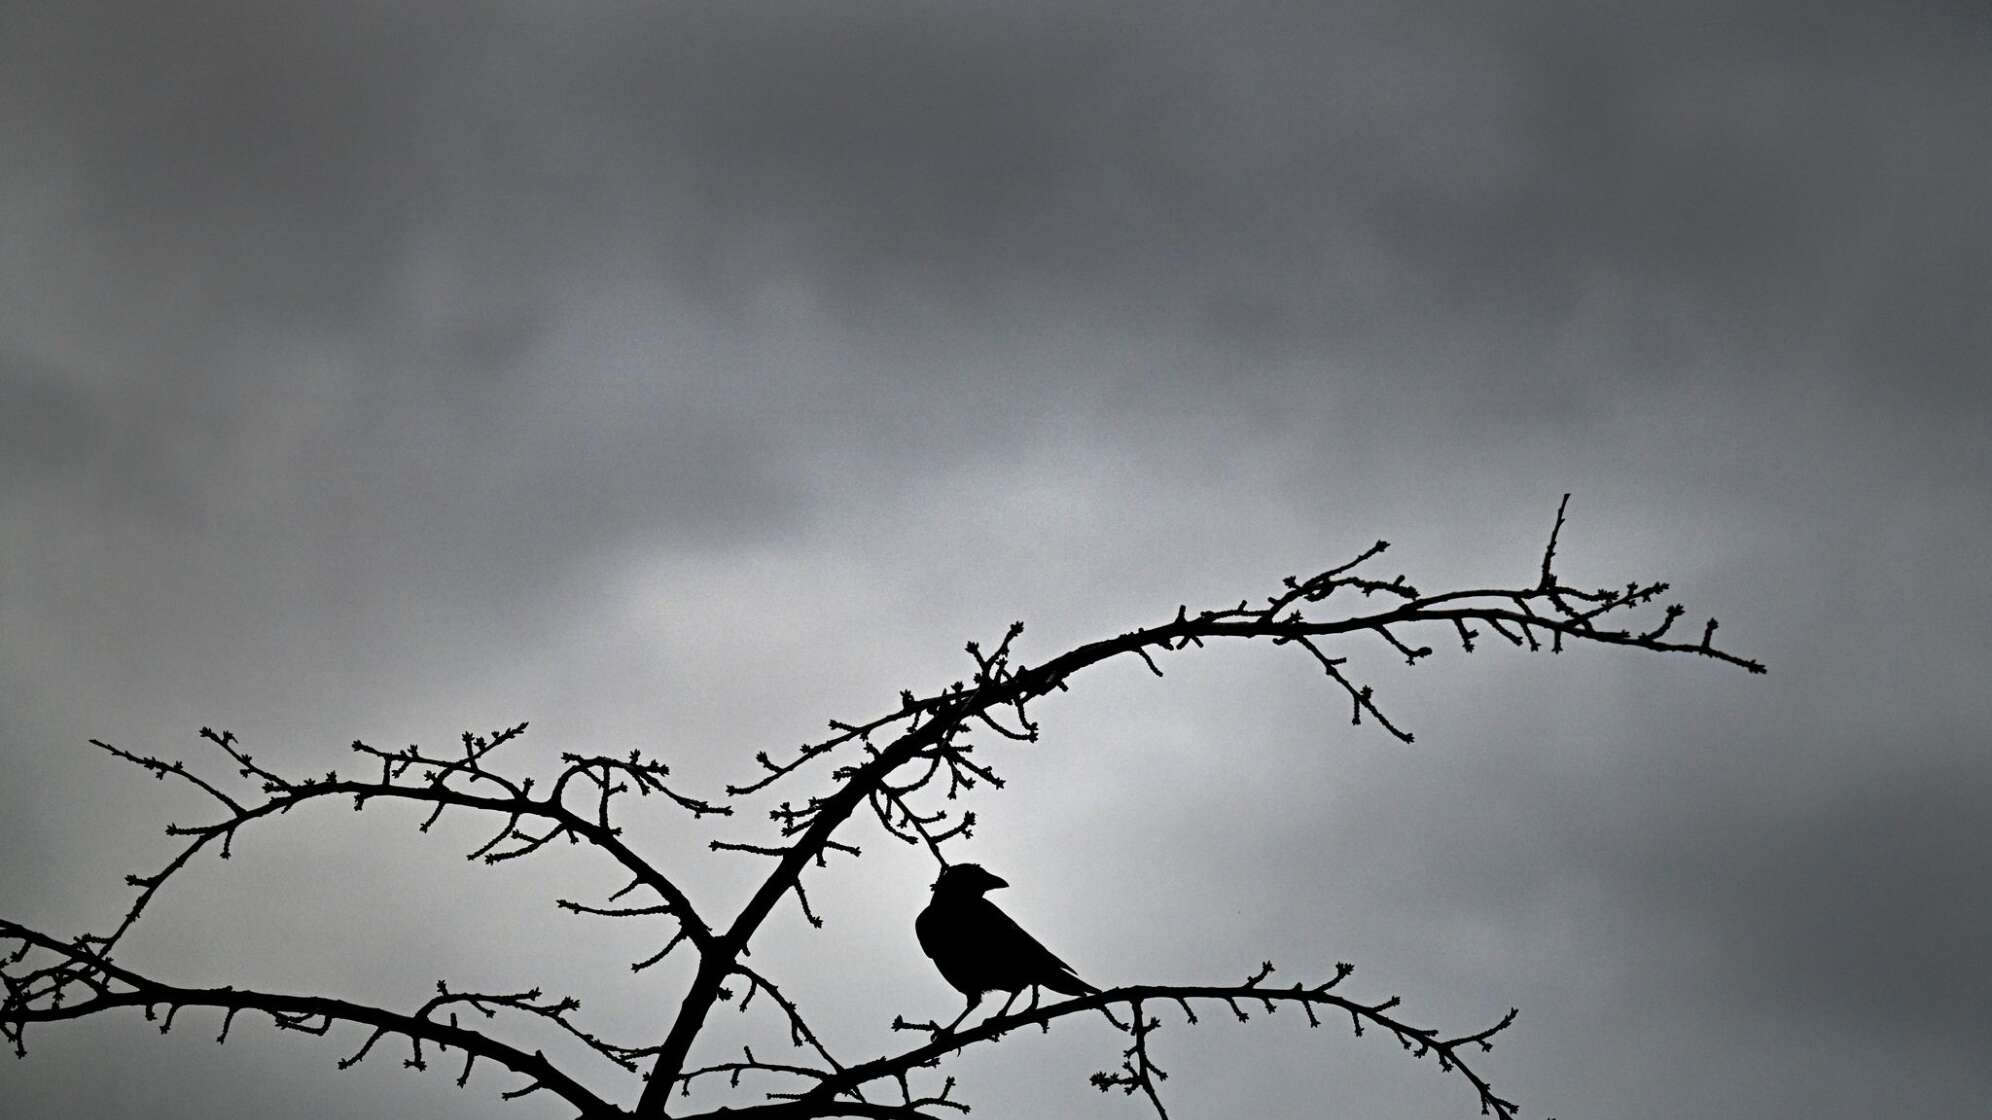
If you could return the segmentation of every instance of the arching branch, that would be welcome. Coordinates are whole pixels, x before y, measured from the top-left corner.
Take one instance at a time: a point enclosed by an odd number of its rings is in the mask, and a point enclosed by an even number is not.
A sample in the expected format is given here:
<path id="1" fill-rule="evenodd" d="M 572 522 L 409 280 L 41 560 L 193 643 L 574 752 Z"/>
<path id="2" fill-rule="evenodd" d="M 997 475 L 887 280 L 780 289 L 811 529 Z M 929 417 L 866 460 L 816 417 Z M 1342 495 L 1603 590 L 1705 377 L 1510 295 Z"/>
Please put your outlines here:
<path id="1" fill-rule="evenodd" d="M 93 740 L 100 749 L 165 781 L 185 782 L 217 811 L 210 823 L 168 826 L 184 842 L 161 871 L 128 877 L 138 895 L 109 933 L 61 939 L 0 919 L 0 1034 L 23 1050 L 27 1027 L 126 1007 L 165 1008 L 165 1025 L 185 1006 L 221 1010 L 223 1035 L 240 1012 L 266 1013 L 280 1028 L 321 1035 L 341 1022 L 371 1028 L 350 1063 L 390 1036 L 408 1039 L 412 1064 L 424 1064 L 424 1047 L 455 1047 L 466 1056 L 460 1084 L 482 1059 L 528 1079 L 508 1096 L 551 1091 L 589 1118 L 621 1113 L 544 1059 L 457 1024 L 455 1011 L 491 1018 L 502 1011 L 544 1020 L 618 1067 L 647 1076 L 632 1117 L 659 1120 L 676 1093 L 752 1075 L 771 1100 L 725 1112 L 729 1120 L 851 1116 L 903 1120 L 963 1112 L 948 1078 L 937 1092 L 915 1093 L 910 1079 L 956 1050 L 1073 1014 L 1101 1010 L 1128 1036 L 1117 1067 L 1095 1075 L 1097 1088 L 1141 1095 L 1165 1118 L 1155 1035 L 1176 1012 L 1195 1024 L 1199 1007 L 1222 1006 L 1239 1015 L 1291 1005 L 1314 1027 L 1329 1013 L 1347 1016 L 1355 1031 L 1382 1030 L 1472 1085 L 1484 1113 L 1511 1120 L 1515 1111 L 1468 1062 L 1514 1021 L 1514 1012 L 1480 1031 L 1450 1037 L 1400 1018 L 1395 998 L 1365 1004 L 1335 990 L 1350 968 L 1315 984 L 1269 987 L 1270 964 L 1239 986 L 1128 986 L 1008 1014 L 901 1052 L 846 1066 L 791 999 L 744 959 L 765 921 L 791 893 L 811 924 L 823 924 L 802 882 L 806 869 L 861 850 L 839 832 L 856 813 L 947 865 L 949 848 L 978 826 L 975 814 L 946 804 L 978 786 L 1000 787 L 1010 745 L 1040 740 L 1036 703 L 1065 690 L 1082 671 L 1117 658 L 1137 659 L 1160 676 L 1172 655 L 1221 639 L 1264 640 L 1305 655 L 1348 700 L 1352 722 L 1370 721 L 1407 744 L 1414 737 L 1363 678 L 1363 659 L 1379 655 L 1423 666 L 1440 646 L 1473 655 L 1488 631 L 1522 651 L 1559 653 L 1583 644 L 1700 657 L 1759 673 L 1763 664 L 1715 645 L 1716 621 L 1706 618 L 1695 641 L 1670 639 L 1686 609 L 1661 602 L 1669 586 L 1659 581 L 1589 588 L 1569 583 L 1555 570 L 1569 502 L 1565 495 L 1538 565 L 1518 585 L 1424 591 L 1402 576 L 1371 573 L 1387 541 L 1304 579 L 1290 576 L 1264 597 L 1195 612 L 1183 605 L 1154 624 L 1077 646 L 1030 666 L 1017 659 L 1022 623 L 1010 625 L 995 645 L 967 644 L 973 667 L 964 678 L 925 695 L 902 691 L 896 707 L 865 721 L 831 721 L 829 735 L 780 762 L 760 752 L 757 776 L 726 788 L 730 804 L 707 801 L 667 784 L 669 769 L 657 758 L 567 753 L 545 792 L 492 766 L 493 752 L 523 736 L 525 724 L 463 739 L 460 755 L 352 744 L 372 776 L 292 778 L 252 757 L 230 731 L 201 730 L 236 775 L 219 781 L 190 767 Z M 380 800 L 428 805 L 425 832 L 448 810 L 492 821 L 492 831 L 468 856 L 489 864 L 527 858 L 560 839 L 597 848 L 630 877 L 605 903 L 556 900 L 568 912 L 589 917 L 672 920 L 675 927 L 637 973 L 687 944 L 697 963 L 674 1016 L 653 1046 L 604 1042 L 574 1020 L 575 1002 L 530 991 L 504 994 L 454 992 L 446 988 L 410 1014 L 320 997 L 165 985 L 112 962 L 119 943 L 167 883 L 203 850 L 227 858 L 241 828 L 338 796 L 360 809 Z M 709 922 L 675 880 L 628 843 L 616 818 L 631 794 L 695 818 L 729 815 L 743 801 L 822 773 L 813 762 L 835 763 L 823 787 L 769 809 L 774 837 L 712 840 L 710 848 L 767 861 L 760 881 L 730 921 Z M 742 1009 L 760 996 L 779 1011 L 795 1053 L 785 1061 L 763 1061 L 750 1048 L 692 1065 L 715 1003 L 738 996 Z"/>
<path id="2" fill-rule="evenodd" d="M 278 1028 L 320 1035 L 342 1022 L 371 1028 L 373 1032 L 342 1066 L 357 1064 L 385 1034 L 408 1038 L 412 1055 L 404 1064 L 423 1067 L 422 1043 L 462 1052 L 470 1062 L 480 1058 L 529 1079 L 525 1085 L 503 1093 L 509 1099 L 544 1089 L 573 1105 L 584 1118 L 613 1117 L 624 1114 L 555 1066 L 538 1051 L 528 1053 L 473 1030 L 429 1018 L 430 1013 L 452 1001 L 448 992 L 411 1015 L 338 999 L 227 988 L 185 988 L 157 981 L 104 959 L 83 945 L 62 943 L 12 921 L 0 920 L 0 941 L 20 940 L 21 948 L 7 959 L 14 967 L 5 972 L 7 996 L 0 1008 L 0 1035 L 24 1055 L 26 1025 L 76 1019 L 122 1008 L 142 1008 L 149 1019 L 165 1007 L 164 1032 L 180 1009 L 191 1007 L 215 1008 L 226 1012 L 219 1040 L 224 1040 L 235 1015 L 245 1011 L 266 1013 Z M 17 968 L 38 953 L 51 962 L 25 971 Z M 460 1085 L 470 1074 L 468 1060 Z"/>
<path id="3" fill-rule="evenodd" d="M 769 775 L 728 792 L 760 790 L 793 774 L 804 763 L 856 741 L 870 752 L 866 761 L 836 771 L 837 788 L 796 807 L 786 802 L 773 814 L 790 843 L 779 851 L 778 861 L 708 954 L 679 1008 L 636 1111 L 645 1120 L 664 1115 L 664 1098 L 685 1068 L 690 1051 L 730 970 L 726 962 L 742 952 L 784 894 L 799 892 L 802 870 L 834 844 L 833 835 L 860 805 L 871 804 L 888 831 L 905 838 L 878 802 L 897 803 L 946 775 L 949 793 L 978 780 L 1002 785 L 994 770 L 974 758 L 967 734 L 999 712 L 1011 713 L 1021 731 L 1001 738 L 1035 738 L 1038 729 L 1028 706 L 1066 687 L 1076 673 L 1120 656 L 1136 656 L 1159 674 L 1155 654 L 1185 650 L 1218 638 L 1262 639 L 1303 649 L 1352 700 L 1352 722 L 1360 724 L 1365 713 L 1403 742 L 1414 737 L 1386 717 L 1370 686 L 1350 679 L 1347 657 L 1329 657 L 1320 642 L 1347 635 L 1372 634 L 1415 666 L 1434 653 L 1432 645 L 1413 645 L 1400 635 L 1436 627 L 1459 635 L 1467 652 L 1473 652 L 1474 624 L 1484 625 L 1531 649 L 1562 653 L 1566 641 L 1701 656 L 1762 673 L 1763 664 L 1713 646 L 1713 619 L 1698 644 L 1669 643 L 1664 636 L 1679 608 L 1668 607 L 1666 622 L 1644 631 L 1608 626 L 1604 621 L 1649 605 L 1667 590 L 1665 582 L 1587 589 L 1564 583 L 1553 570 L 1568 501 L 1566 493 L 1532 584 L 1423 593 L 1400 574 L 1385 580 L 1358 571 L 1390 548 L 1380 540 L 1353 559 L 1305 579 L 1290 577 L 1259 607 L 1244 599 L 1236 606 L 1192 613 L 1180 606 L 1172 620 L 1073 648 L 1034 668 L 1012 663 L 1012 645 L 1024 627 L 1016 622 L 987 657 L 974 642 L 967 648 L 976 665 L 973 677 L 927 697 L 902 692 L 900 709 L 861 724 L 833 723 L 837 736 L 803 748 L 793 764 L 775 764 L 759 756 Z M 903 723 L 903 730 L 883 748 L 872 745 L 873 733 Z M 891 781 L 908 764 L 926 768 L 907 783 Z"/>

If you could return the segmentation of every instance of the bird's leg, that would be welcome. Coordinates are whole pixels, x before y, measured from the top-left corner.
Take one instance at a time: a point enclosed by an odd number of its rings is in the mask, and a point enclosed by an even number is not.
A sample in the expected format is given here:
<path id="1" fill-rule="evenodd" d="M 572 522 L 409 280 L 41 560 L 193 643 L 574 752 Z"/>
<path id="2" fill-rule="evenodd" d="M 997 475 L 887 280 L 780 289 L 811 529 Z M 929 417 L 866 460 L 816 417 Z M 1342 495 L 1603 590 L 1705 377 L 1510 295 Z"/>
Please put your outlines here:
<path id="1" fill-rule="evenodd" d="M 981 1001 L 982 993 L 978 992 L 968 998 L 967 1004 L 962 1013 L 953 1021 L 945 1027 L 936 1032 L 936 1038 L 953 1033 L 956 1027 L 974 1011 Z"/>
<path id="2" fill-rule="evenodd" d="M 1008 1012 L 1018 996 L 1022 992 L 1021 988 L 1011 992 L 1001 1007 L 988 1021 L 993 1022 L 1000 1021 Z"/>
<path id="3" fill-rule="evenodd" d="M 1031 998 L 1029 1007 L 1025 1010 L 1026 1014 L 1037 1011 L 1040 1005 L 1041 985 L 1032 984 L 1031 989 Z M 1039 1024 L 1042 1032 L 1048 1034 L 1050 1029 L 1050 1022 L 1042 1019 Z"/>
<path id="4" fill-rule="evenodd" d="M 992 1019 L 1000 1019 L 1007 1013 L 1018 996 L 1022 992 L 1021 988 L 1011 992 L 1009 996 Z"/>

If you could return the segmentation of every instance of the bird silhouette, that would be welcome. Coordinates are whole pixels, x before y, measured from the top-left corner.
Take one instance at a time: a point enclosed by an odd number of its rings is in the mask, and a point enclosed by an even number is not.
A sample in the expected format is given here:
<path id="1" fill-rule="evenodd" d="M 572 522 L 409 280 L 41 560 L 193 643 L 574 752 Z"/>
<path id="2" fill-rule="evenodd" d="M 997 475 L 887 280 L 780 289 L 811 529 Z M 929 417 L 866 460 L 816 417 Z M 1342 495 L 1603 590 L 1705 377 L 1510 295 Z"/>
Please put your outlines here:
<path id="1" fill-rule="evenodd" d="M 995 1017 L 1005 1014 L 1023 988 L 1032 988 L 1035 1006 L 1038 986 L 1074 996 L 1098 992 L 986 897 L 984 892 L 1008 886 L 1007 882 L 976 864 L 957 864 L 943 868 L 932 888 L 933 898 L 916 919 L 915 930 L 922 949 L 932 959 L 945 980 L 968 999 L 964 1011 L 938 1033 L 949 1033 L 974 1011 L 988 991 L 1005 991 L 1011 994 Z"/>

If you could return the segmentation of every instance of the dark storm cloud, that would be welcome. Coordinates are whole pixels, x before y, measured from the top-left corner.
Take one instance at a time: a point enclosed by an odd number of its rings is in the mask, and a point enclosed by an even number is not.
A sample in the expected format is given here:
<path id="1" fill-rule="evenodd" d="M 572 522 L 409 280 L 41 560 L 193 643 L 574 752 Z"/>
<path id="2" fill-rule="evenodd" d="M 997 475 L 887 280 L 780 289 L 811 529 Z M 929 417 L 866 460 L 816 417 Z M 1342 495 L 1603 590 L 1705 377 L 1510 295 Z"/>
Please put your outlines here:
<path id="1" fill-rule="evenodd" d="M 700 16 L 630 5 L 575 22 L 540 12 L 382 8 L 359 14 L 247 5 L 194 18 L 145 10 L 66 20 L 32 19 L 14 41 L 13 83 L 47 137 L 42 156 L 77 174 L 88 221 L 113 231 L 139 264 L 212 282 L 217 313 L 350 317 L 391 296 L 394 273 L 425 233 L 487 268 L 540 269 L 629 240 L 712 299 L 768 278 L 729 275 L 757 241 L 777 254 L 771 264 L 813 266 L 815 282 L 865 285 L 879 258 L 951 269 L 995 266 L 993 240 L 1049 206 L 1082 138 L 1066 113 L 1108 49 L 1101 26 L 1065 41 L 1064 19 L 1039 27 L 913 10 L 842 16 L 818 9 L 712 9 Z M 1014 80 L 1021 55 L 1043 90 Z"/>
<path id="2" fill-rule="evenodd" d="M 1835 791 L 1830 799 L 1793 808 L 1760 802 L 1714 807 L 1699 820 L 1702 842 L 1681 855 L 1652 895 L 1681 920 L 1705 924 L 1727 949 L 1711 980 L 1786 1012 L 1834 1017 L 1846 1029 L 1880 1026 L 1917 1033 L 1923 1044 L 1972 1051 L 1976 1040 L 1992 1037 L 1992 988 L 1982 970 L 1957 967 L 1974 956 L 1992 917 L 1992 894 L 1982 877 L 1956 875 L 1957 853 L 1973 850 L 1984 838 L 1983 810 L 1992 788 L 1981 768 L 1953 767 L 1929 773 L 1888 774 Z M 1893 749 L 1921 755 L 1922 745 L 1908 742 Z"/>
<path id="3" fill-rule="evenodd" d="M 64 383 L 60 374 L 21 356 L 0 352 L 0 422 L 0 454 L 6 469 L 17 477 L 69 473 L 99 460 L 109 443 L 101 431 L 95 412 L 74 386 Z"/>
<path id="4" fill-rule="evenodd" d="M 54 488 L 86 501 L 104 503 L 123 512 L 148 517 L 186 516 L 194 499 L 196 481 L 174 463 L 200 457 L 199 439 L 181 439 L 176 446 L 156 423 L 156 402 L 123 401 L 66 371 L 21 354 L 0 352 L 0 464 L 10 475 L 15 495 L 43 488 Z"/>
<path id="5" fill-rule="evenodd" d="M 1202 14 L 871 7 L 855 12 L 753 5 L 699 12 L 621 6 L 578 21 L 532 9 L 380 8 L 357 17 L 255 6 L 202 18 L 128 13 L 16 37 L 16 78 L 41 130 L 60 130 L 45 157 L 76 172 L 92 225 L 119 231 L 116 252 L 141 283 L 197 284 L 212 315 L 345 320 L 390 314 L 412 256 L 427 250 L 454 263 L 470 318 L 532 318 L 536 287 L 608 252 L 636 253 L 680 301 L 735 309 L 769 287 L 796 282 L 862 314 L 920 315 L 923 304 L 991 312 L 1088 298 L 1111 320 L 1183 316 L 1222 343 L 1277 346 L 1462 339 L 1498 362 L 1544 361 L 1544 333 L 1593 325 L 1632 351 L 1589 355 L 1630 369 L 1687 364 L 1713 334 L 1762 362 L 1815 358 L 1803 345 L 1822 328 L 1852 331 L 1861 357 L 1885 353 L 1954 385 L 1963 356 L 1933 341 L 1966 331 L 1986 235 L 1965 185 L 1984 174 L 1988 143 L 1971 123 L 1986 94 L 1969 46 L 1987 35 L 1975 12 L 1932 27 L 1832 9 L 1628 16 L 1594 10 L 1465 8 L 1369 18 L 1253 6 Z M 1945 147 L 1953 174 L 1930 174 L 1917 153 Z"/>

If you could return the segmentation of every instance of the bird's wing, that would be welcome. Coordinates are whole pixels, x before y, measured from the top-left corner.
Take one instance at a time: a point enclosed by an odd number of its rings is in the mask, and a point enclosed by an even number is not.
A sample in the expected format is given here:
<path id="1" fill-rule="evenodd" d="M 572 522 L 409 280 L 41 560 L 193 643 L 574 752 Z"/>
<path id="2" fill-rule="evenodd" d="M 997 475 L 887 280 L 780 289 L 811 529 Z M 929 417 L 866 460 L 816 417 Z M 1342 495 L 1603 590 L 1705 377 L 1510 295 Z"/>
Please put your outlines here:
<path id="1" fill-rule="evenodd" d="M 987 898 L 977 900 L 976 924 L 984 931 L 985 942 L 989 952 L 1015 967 L 1017 978 L 1026 984 L 1040 984 L 1071 994 L 1080 994 L 1093 988 L 1077 976 L 1075 970 L 1036 939 Z M 1067 985 L 1076 985 L 1079 990 L 1071 991 Z"/>

